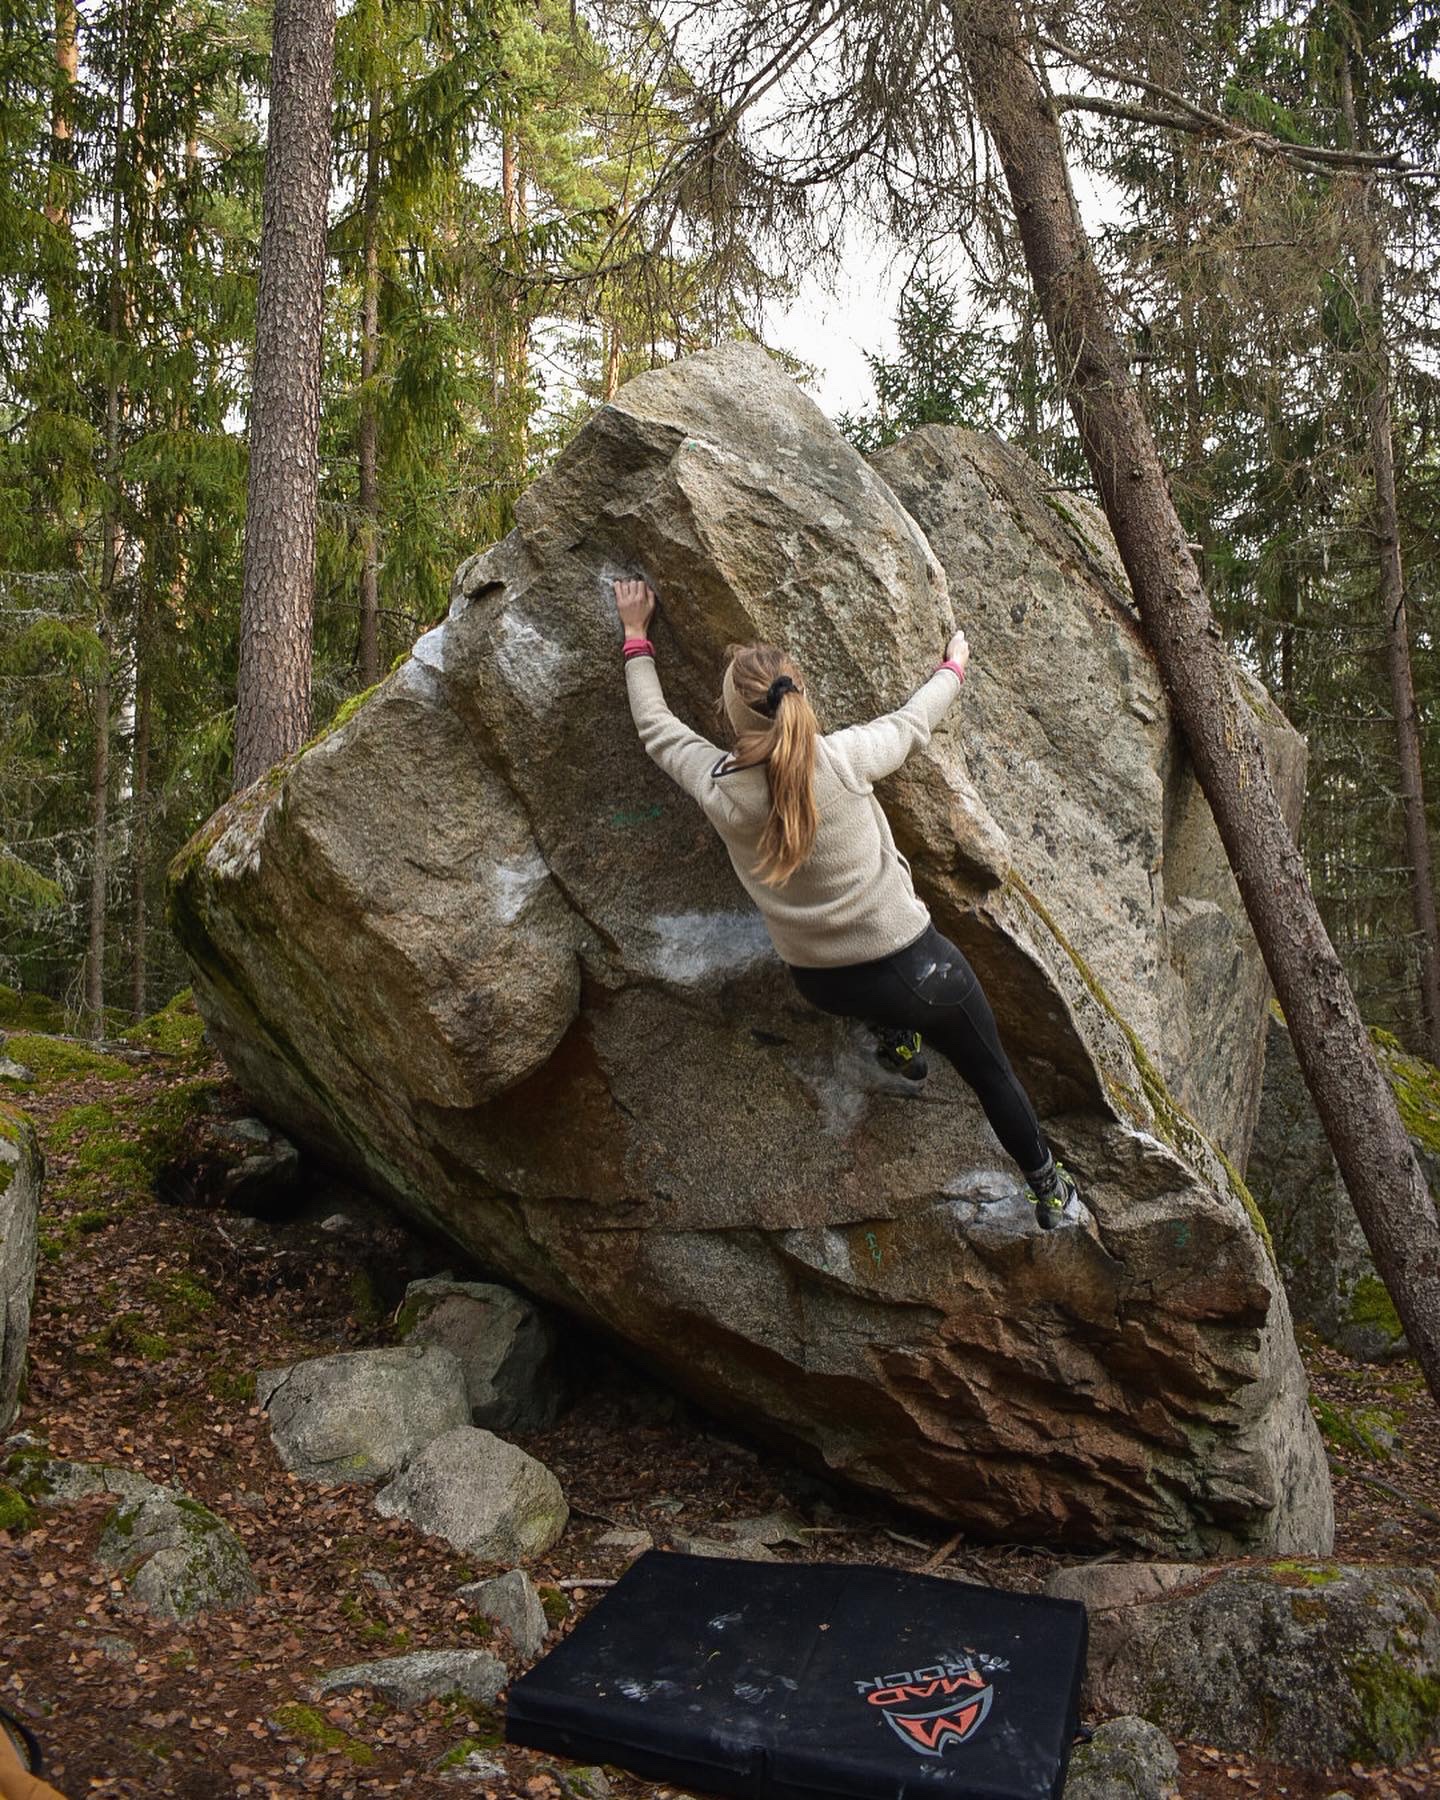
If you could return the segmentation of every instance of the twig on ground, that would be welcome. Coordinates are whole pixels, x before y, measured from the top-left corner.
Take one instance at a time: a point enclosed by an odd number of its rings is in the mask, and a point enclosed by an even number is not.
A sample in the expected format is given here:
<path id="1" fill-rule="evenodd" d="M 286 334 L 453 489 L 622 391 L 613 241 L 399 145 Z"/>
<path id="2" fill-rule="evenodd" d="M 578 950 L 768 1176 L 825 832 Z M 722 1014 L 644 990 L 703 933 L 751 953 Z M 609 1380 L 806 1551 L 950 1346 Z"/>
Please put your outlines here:
<path id="1" fill-rule="evenodd" d="M 948 1539 L 931 1555 L 917 1565 L 917 1572 L 931 1574 L 947 1561 L 963 1540 L 964 1530 L 956 1532 Z"/>
<path id="2" fill-rule="evenodd" d="M 1402 1490 L 1379 1478 L 1359 1471 L 1331 1456 L 1329 1459 L 1331 1470 L 1373 1488 L 1409 1506 L 1432 1523 L 1440 1524 L 1440 1513 Z"/>

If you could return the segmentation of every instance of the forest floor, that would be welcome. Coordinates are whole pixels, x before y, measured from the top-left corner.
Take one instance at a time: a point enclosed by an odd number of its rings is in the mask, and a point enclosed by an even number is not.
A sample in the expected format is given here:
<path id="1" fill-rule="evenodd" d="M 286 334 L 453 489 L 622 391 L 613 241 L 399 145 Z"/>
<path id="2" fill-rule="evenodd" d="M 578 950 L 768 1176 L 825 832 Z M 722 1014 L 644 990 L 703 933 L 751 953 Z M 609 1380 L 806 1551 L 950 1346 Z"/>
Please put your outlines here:
<path id="1" fill-rule="evenodd" d="M 406 1523 L 379 1518 L 365 1484 L 325 1488 L 300 1482 L 282 1468 L 254 1394 L 254 1370 L 386 1341 L 395 1295 L 319 1222 L 237 1236 L 233 1214 L 160 1200 L 151 1189 L 165 1137 L 198 1101 L 248 1110 L 224 1071 L 184 1029 L 149 1033 L 151 1051 L 129 1066 L 17 1036 L 8 1053 L 37 1064 L 37 1085 L 13 1093 L 41 1129 L 47 1162 L 27 1394 L 15 1426 L 46 1440 L 55 1456 L 123 1465 L 184 1489 L 217 1512 L 244 1541 L 262 1590 L 251 1604 L 172 1625 L 139 1612 L 93 1556 L 110 1500 L 102 1495 L 46 1509 L 0 1533 L 0 1701 L 31 1723 L 47 1751 L 46 1776 L 69 1797 L 174 1796 L 178 1800 L 473 1792 L 487 1800 L 557 1800 L 582 1793 L 561 1760 L 503 1744 L 499 1712 L 448 1699 L 399 1710 L 364 1694 L 312 1705 L 306 1685 L 321 1670 L 413 1649 L 475 1647 L 484 1641 L 456 1588 L 488 1572 Z M 678 1533 L 712 1537 L 724 1521 L 790 1509 L 810 1524 L 783 1557 L 881 1563 L 1034 1592 L 1064 1559 L 1023 1546 L 951 1542 L 944 1527 L 831 1487 L 689 1408 L 625 1365 L 586 1346 L 573 1404 L 551 1430 L 514 1436 L 556 1473 L 573 1510 L 564 1538 L 530 1570 L 564 1632 L 604 1590 L 567 1584 L 619 1576 L 627 1557 L 596 1542 L 616 1524 L 646 1530 L 662 1548 Z M 1440 1452 L 1440 1423 L 1411 1362 L 1365 1367 L 1311 1344 L 1304 1355 L 1335 1452 L 1338 1560 L 1440 1563 Z M 1197 1743 L 1180 1744 L 1185 1800 L 1247 1795 L 1385 1800 L 1440 1791 L 1440 1751 L 1406 1770 L 1297 1772 Z M 666 1800 L 674 1791 L 609 1770 L 613 1800 Z M 480 1749 L 496 1771 L 478 1782 L 454 1767 L 458 1752 Z M 437 1245 L 427 1273 L 454 1266 L 454 1254 Z"/>

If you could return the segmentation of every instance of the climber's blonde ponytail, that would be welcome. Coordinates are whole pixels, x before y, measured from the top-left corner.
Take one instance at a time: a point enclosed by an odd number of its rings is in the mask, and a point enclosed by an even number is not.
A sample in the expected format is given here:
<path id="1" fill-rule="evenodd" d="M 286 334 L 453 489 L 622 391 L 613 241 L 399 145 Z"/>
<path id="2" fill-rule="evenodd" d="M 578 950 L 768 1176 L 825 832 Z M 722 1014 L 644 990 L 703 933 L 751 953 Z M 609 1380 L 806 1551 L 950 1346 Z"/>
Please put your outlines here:
<path id="1" fill-rule="evenodd" d="M 814 797 L 814 767 L 818 722 L 806 696 L 800 670 L 782 650 L 764 644 L 731 648 L 722 704 L 738 734 L 733 760 L 735 767 L 766 766 L 772 805 L 759 842 L 758 872 L 767 886 L 782 886 L 812 852 L 819 820 Z"/>

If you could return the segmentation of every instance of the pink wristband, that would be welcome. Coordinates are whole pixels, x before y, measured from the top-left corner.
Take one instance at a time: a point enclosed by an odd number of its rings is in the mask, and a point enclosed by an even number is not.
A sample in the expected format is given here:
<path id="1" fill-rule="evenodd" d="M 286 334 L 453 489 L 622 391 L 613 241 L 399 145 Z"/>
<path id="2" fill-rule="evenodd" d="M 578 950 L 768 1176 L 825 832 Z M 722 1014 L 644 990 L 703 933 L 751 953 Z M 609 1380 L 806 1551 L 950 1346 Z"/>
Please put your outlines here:
<path id="1" fill-rule="evenodd" d="M 623 648 L 623 653 L 626 660 L 636 656 L 649 656 L 653 658 L 655 653 L 653 645 L 648 637 L 626 638 Z"/>
<path id="2" fill-rule="evenodd" d="M 937 666 L 935 671 L 948 670 L 955 674 L 958 680 L 963 683 L 965 679 L 965 669 L 953 660 L 947 658 L 941 661 Z"/>

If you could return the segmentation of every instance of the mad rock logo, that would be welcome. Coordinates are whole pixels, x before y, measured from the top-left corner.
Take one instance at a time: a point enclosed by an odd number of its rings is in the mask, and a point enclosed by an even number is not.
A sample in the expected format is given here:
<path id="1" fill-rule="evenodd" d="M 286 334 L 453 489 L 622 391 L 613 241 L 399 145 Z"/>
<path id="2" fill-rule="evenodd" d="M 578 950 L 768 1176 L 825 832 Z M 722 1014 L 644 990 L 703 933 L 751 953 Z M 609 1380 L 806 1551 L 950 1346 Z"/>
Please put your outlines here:
<path id="1" fill-rule="evenodd" d="M 922 1755 L 941 1756 L 952 1745 L 963 1744 L 979 1730 L 991 1710 L 994 1696 L 993 1674 L 1010 1666 L 1004 1658 L 966 1655 L 947 1657 L 930 1666 L 855 1682 L 860 1699 L 883 1714 L 887 1724 L 907 1747 Z"/>

